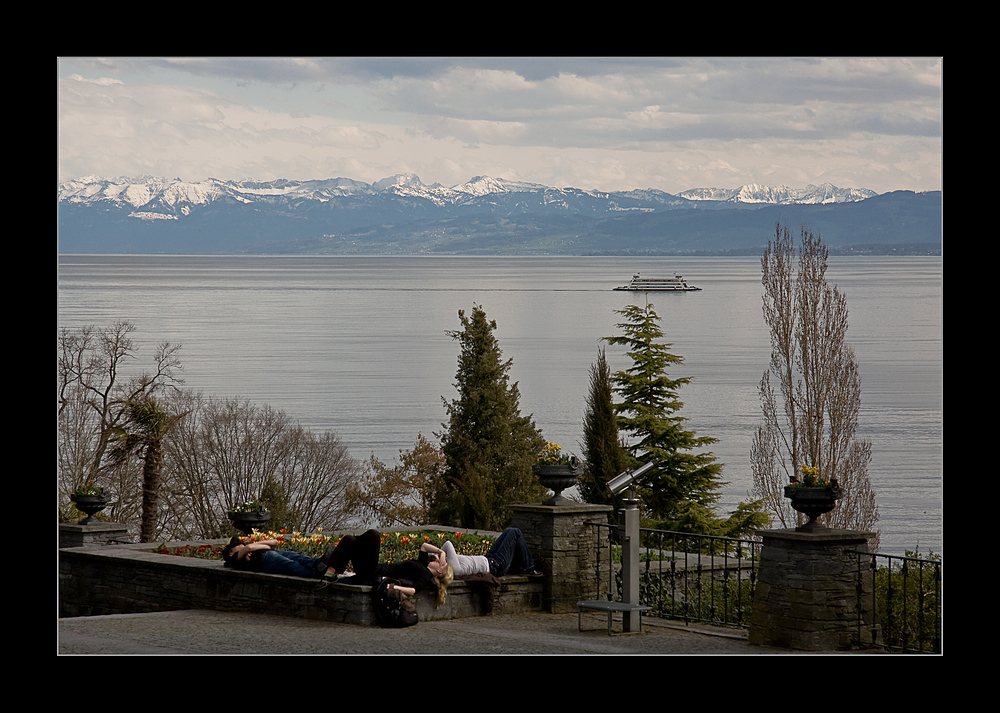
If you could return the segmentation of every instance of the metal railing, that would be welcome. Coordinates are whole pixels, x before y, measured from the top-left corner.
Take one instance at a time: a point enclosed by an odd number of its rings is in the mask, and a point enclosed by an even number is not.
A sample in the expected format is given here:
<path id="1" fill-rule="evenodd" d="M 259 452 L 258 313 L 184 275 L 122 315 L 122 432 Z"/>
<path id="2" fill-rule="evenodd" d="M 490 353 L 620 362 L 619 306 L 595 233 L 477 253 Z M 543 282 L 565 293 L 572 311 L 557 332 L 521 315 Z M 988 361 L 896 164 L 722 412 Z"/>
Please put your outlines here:
<path id="1" fill-rule="evenodd" d="M 759 540 L 727 538 L 642 528 L 640 532 L 640 604 L 652 607 L 651 616 L 745 628 L 749 628 L 761 546 Z M 941 653 L 942 557 L 931 554 L 928 559 L 854 551 L 857 556 L 857 642 L 863 641 L 862 629 L 869 626 L 870 640 L 878 642 L 885 651 L 904 653 Z M 598 543 L 595 575 L 599 592 L 609 601 L 620 601 L 622 596 L 622 574 L 620 548 L 616 541 L 618 525 L 594 523 Z"/>
<path id="2" fill-rule="evenodd" d="M 664 618 L 748 628 L 751 611 L 761 543 L 757 541 L 640 528 L 640 603 L 652 608 L 648 615 Z M 595 523 L 598 547 L 595 575 L 599 590 L 608 601 L 621 601 L 622 591 L 620 549 L 615 541 L 616 525 Z"/>
<path id="3" fill-rule="evenodd" d="M 862 641 L 862 626 L 871 627 L 871 641 L 879 641 L 886 651 L 902 653 L 941 653 L 941 634 L 942 604 L 941 594 L 942 566 L 941 556 L 931 554 L 929 559 L 858 552 L 857 557 L 858 565 L 857 584 L 859 613 L 865 608 L 876 613 L 873 621 L 864 622 L 858 617 L 858 641 Z M 870 607 L 863 607 L 862 598 L 871 597 Z"/>

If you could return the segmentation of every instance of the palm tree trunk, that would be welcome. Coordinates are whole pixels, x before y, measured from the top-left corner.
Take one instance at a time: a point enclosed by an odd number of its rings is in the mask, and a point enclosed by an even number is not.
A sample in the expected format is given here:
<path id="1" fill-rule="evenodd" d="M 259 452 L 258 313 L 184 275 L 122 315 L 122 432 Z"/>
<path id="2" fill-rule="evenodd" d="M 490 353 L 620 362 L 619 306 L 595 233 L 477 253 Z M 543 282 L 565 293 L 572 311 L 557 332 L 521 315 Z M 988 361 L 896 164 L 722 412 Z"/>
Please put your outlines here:
<path id="1" fill-rule="evenodd" d="M 144 454 L 143 475 L 143 491 L 140 536 L 140 542 L 146 543 L 154 541 L 156 528 L 158 499 L 163 462 L 162 444 L 160 440 L 153 440 L 148 443 Z"/>

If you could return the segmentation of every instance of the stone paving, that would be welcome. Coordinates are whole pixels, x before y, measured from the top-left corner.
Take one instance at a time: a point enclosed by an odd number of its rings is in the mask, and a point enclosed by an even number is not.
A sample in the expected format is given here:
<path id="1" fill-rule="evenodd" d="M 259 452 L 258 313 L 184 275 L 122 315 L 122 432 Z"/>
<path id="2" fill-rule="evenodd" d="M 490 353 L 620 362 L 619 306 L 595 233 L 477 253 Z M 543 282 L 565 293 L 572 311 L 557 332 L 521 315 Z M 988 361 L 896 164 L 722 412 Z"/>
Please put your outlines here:
<path id="1" fill-rule="evenodd" d="M 584 631 L 579 631 L 577 615 L 539 613 L 498 615 L 426 622 L 401 630 L 311 621 L 290 617 L 194 610 L 60 619 L 58 629 L 58 653 L 65 655 L 97 655 L 332 654 L 382 655 L 386 654 L 547 655 L 781 655 L 801 653 L 796 651 L 750 645 L 742 631 L 729 629 L 694 628 L 644 619 L 641 633 L 609 636 L 605 615 L 584 615 Z"/>

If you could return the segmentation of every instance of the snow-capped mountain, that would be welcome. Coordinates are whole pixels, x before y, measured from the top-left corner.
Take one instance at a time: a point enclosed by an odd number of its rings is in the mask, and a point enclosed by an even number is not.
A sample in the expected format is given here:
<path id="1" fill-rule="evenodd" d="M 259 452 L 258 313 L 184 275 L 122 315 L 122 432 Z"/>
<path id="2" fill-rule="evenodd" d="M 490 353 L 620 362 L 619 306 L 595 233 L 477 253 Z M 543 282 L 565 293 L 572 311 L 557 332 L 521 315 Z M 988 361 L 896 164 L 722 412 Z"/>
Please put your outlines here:
<path id="1" fill-rule="evenodd" d="M 759 204 L 821 204 L 855 202 L 873 197 L 878 194 L 869 189 L 839 188 L 829 183 L 825 183 L 819 186 L 810 185 L 800 189 L 790 188 L 786 186 L 769 187 L 756 184 L 747 184 L 734 189 L 712 188 L 699 188 L 682 191 L 679 196 L 690 200 L 701 201 L 718 201 L 734 203 Z"/>
<path id="2" fill-rule="evenodd" d="M 563 197 L 589 198 L 607 202 L 609 211 L 628 209 L 642 210 L 683 203 L 675 199 L 751 204 L 804 204 L 854 202 L 872 197 L 876 192 L 865 189 L 841 189 L 829 184 L 796 189 L 748 184 L 735 189 L 701 188 L 684 191 L 675 197 L 653 189 L 616 192 L 584 191 L 570 188 L 560 189 L 537 184 L 478 176 L 465 183 L 446 188 L 438 184 L 424 185 L 415 174 L 399 174 L 370 184 L 345 178 L 304 181 L 279 180 L 266 182 L 208 180 L 193 183 L 177 179 L 170 180 L 146 176 L 135 178 L 120 177 L 108 179 L 90 176 L 60 184 L 58 194 L 59 202 L 90 205 L 101 203 L 133 209 L 132 217 L 144 219 L 173 218 L 188 214 L 196 207 L 227 199 L 246 204 L 310 201 L 326 202 L 349 197 L 385 195 L 425 200 L 437 206 L 468 204 L 469 199 L 516 194 L 544 195 L 546 204 L 557 205 Z"/>
<path id="3" fill-rule="evenodd" d="M 797 189 L 748 185 L 733 189 L 698 188 L 675 195 L 654 189 L 608 192 L 566 188 L 480 176 L 455 186 L 426 185 L 414 174 L 400 174 L 371 183 L 345 178 L 301 181 L 207 180 L 195 182 L 146 176 L 106 178 L 87 176 L 58 185 L 59 250 L 65 252 L 189 252 L 193 253 L 282 252 L 537 252 L 672 251 L 748 249 L 765 243 L 777 219 L 812 224 L 834 241 L 940 243 L 940 197 L 900 192 L 878 196 L 871 191 L 822 185 Z M 902 224 L 897 217 L 907 210 L 920 214 L 917 223 Z M 802 212 L 822 208 L 827 211 L 814 219 Z M 899 200 L 911 207 L 891 209 Z"/>

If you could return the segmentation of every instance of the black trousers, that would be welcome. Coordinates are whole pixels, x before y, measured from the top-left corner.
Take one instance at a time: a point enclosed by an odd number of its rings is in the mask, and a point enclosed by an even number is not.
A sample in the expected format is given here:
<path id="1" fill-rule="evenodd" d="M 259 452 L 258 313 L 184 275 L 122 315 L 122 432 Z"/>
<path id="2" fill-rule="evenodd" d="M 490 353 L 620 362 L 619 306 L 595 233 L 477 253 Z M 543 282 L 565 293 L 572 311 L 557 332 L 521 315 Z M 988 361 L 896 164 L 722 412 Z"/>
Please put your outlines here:
<path id="1" fill-rule="evenodd" d="M 355 576 L 359 578 L 359 582 L 374 582 L 376 578 L 376 571 L 378 564 L 381 541 L 381 534 L 373 528 L 358 536 L 345 535 L 336 546 L 327 564 L 339 574 L 345 571 L 349 563 L 353 565 Z"/>

